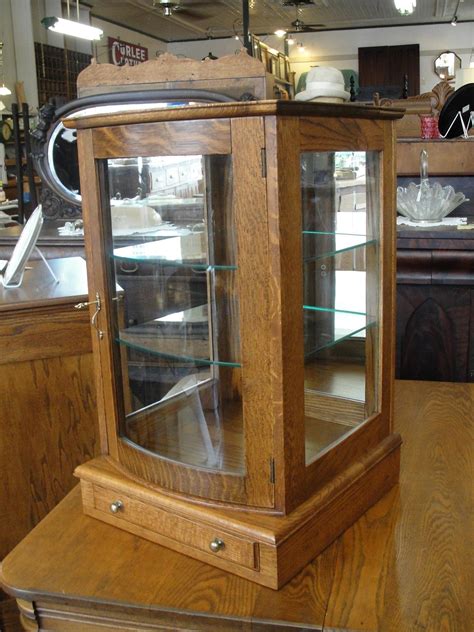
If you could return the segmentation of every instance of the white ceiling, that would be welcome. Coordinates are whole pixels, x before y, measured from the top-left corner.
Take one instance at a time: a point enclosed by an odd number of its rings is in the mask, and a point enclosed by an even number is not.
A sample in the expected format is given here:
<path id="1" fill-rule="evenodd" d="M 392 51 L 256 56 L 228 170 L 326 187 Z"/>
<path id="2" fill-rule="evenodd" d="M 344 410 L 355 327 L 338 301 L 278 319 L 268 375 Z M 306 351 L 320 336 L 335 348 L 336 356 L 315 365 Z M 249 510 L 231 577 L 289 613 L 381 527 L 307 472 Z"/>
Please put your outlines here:
<path id="1" fill-rule="evenodd" d="M 297 18 L 307 25 L 314 24 L 313 30 L 326 30 L 439 23 L 450 22 L 456 12 L 459 21 L 474 21 L 474 0 L 418 0 L 414 13 L 409 16 L 401 16 L 395 8 L 393 0 L 315 0 L 313 5 L 283 6 L 284 0 L 249 0 L 250 12 L 250 32 L 259 35 L 273 33 L 277 28 L 296 29 L 290 25 Z M 242 0 L 170 0 L 172 4 L 179 5 L 179 10 L 174 11 L 170 17 L 165 17 L 159 4 L 160 0 L 155 0 L 155 8 L 153 0 L 85 0 L 82 4 L 90 7 L 91 14 L 137 31 L 169 42 L 199 39 L 228 37 L 242 32 Z"/>

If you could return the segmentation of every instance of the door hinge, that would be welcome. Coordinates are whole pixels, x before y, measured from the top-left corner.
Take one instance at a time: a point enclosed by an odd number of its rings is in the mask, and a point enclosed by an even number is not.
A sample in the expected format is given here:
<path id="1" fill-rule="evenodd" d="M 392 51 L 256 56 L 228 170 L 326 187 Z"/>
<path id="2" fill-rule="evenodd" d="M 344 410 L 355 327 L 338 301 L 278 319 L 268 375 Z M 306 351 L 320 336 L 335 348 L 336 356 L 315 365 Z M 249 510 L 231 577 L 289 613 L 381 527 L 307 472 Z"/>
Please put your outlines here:
<path id="1" fill-rule="evenodd" d="M 261 148 L 261 172 L 262 178 L 266 178 L 267 176 L 266 156 L 266 150 L 265 148 Z"/>
<path id="2" fill-rule="evenodd" d="M 270 458 L 270 483 L 273 484 L 275 483 L 275 462 L 273 458 Z"/>

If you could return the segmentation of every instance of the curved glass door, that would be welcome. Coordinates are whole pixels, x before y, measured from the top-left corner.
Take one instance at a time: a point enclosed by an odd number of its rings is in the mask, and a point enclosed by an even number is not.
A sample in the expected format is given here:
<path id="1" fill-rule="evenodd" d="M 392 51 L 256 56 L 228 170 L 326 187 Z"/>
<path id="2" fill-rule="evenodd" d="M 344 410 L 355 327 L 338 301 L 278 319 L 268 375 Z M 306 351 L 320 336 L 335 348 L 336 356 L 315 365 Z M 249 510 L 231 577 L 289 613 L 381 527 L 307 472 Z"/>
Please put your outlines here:
<path id="1" fill-rule="evenodd" d="M 109 159 L 106 164 L 112 247 L 110 266 L 116 283 L 114 336 L 117 398 L 122 408 L 119 430 L 121 438 L 154 455 L 192 466 L 238 474 L 244 472 L 244 452 L 241 389 L 240 352 L 238 303 L 234 289 L 237 268 L 232 197 L 232 164 L 230 156 L 164 156 L 158 157 Z"/>
<path id="2" fill-rule="evenodd" d="M 378 410 L 379 402 L 378 352 L 379 340 L 379 263 L 380 231 L 379 152 L 309 152 L 301 155 L 301 178 L 303 233 L 303 312 L 304 328 L 306 463 L 310 463 L 323 451 L 355 429 Z"/>

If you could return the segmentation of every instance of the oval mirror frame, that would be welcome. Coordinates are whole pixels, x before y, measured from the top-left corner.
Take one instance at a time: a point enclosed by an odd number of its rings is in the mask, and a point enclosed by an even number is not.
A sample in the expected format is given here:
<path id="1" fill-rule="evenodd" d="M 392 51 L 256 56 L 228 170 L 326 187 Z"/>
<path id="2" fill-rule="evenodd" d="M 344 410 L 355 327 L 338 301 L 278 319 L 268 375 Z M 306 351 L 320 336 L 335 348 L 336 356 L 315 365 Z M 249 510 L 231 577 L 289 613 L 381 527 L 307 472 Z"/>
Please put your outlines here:
<path id="1" fill-rule="evenodd" d="M 91 108 L 115 109 L 119 107 L 132 109 L 138 105 L 164 103 L 169 103 L 174 106 L 193 103 L 234 102 L 236 97 L 204 90 L 181 89 L 163 90 L 154 90 L 128 91 L 95 95 L 76 99 L 56 109 L 53 104 L 48 103 L 40 109 L 38 125 L 31 133 L 32 156 L 37 174 L 53 193 L 68 204 L 80 211 L 82 201 L 80 193 L 79 172 L 75 131 L 65 128 L 61 121 L 65 118 Z M 251 94 L 242 95 L 243 100 L 254 100 Z"/>
<path id="2" fill-rule="evenodd" d="M 454 79 L 457 71 L 462 67 L 462 59 L 455 53 L 451 51 L 445 51 L 440 53 L 434 61 L 434 71 L 440 79 L 448 81 Z"/>

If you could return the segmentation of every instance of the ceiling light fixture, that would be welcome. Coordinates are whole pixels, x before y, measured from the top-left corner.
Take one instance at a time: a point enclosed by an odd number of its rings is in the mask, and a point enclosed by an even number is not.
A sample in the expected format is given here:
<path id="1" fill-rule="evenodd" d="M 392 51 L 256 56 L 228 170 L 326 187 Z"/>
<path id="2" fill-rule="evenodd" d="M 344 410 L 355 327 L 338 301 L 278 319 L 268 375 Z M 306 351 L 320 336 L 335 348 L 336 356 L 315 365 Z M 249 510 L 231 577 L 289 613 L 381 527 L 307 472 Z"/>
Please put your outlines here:
<path id="1" fill-rule="evenodd" d="M 89 40 L 100 40 L 104 32 L 101 29 L 75 21 L 54 17 L 44 17 L 41 21 L 45 28 L 59 34 L 62 34 Z"/>
<path id="2" fill-rule="evenodd" d="M 298 51 L 299 53 L 303 53 L 305 52 L 305 48 L 304 44 L 300 42 L 299 44 L 298 42 Z"/>
<path id="3" fill-rule="evenodd" d="M 70 17 L 70 7 L 69 0 L 67 0 L 67 19 L 56 17 L 46 17 L 41 20 L 41 23 L 49 30 L 56 33 L 70 36 L 88 40 L 100 40 L 104 32 L 100 29 L 80 22 L 79 15 L 79 0 L 76 0 L 76 5 L 77 21 L 71 20 Z"/>
<path id="4" fill-rule="evenodd" d="M 0 42 L 0 79 L 1 83 L 0 88 L 0 95 L 3 96 L 7 96 L 12 94 L 10 89 L 9 88 L 5 86 L 4 82 L 3 73 L 3 42 Z"/>
<path id="5" fill-rule="evenodd" d="M 287 32 L 288 31 L 286 31 L 282 29 L 277 29 L 274 33 L 277 37 L 281 38 L 285 36 Z"/>
<path id="6" fill-rule="evenodd" d="M 453 26 L 457 26 L 458 21 L 458 17 L 457 15 L 459 7 L 460 1 L 461 0 L 457 0 L 456 6 L 455 8 L 453 17 L 451 21 L 451 25 Z"/>
<path id="7" fill-rule="evenodd" d="M 416 0 L 394 0 L 395 7 L 400 14 L 404 15 L 408 15 L 413 13 L 416 6 Z"/>
<path id="8" fill-rule="evenodd" d="M 286 39 L 286 43 L 289 45 L 293 45 L 295 42 L 294 38 L 290 36 Z"/>

